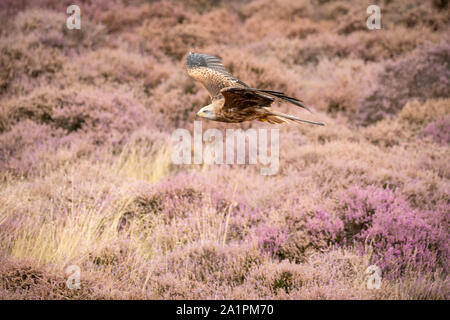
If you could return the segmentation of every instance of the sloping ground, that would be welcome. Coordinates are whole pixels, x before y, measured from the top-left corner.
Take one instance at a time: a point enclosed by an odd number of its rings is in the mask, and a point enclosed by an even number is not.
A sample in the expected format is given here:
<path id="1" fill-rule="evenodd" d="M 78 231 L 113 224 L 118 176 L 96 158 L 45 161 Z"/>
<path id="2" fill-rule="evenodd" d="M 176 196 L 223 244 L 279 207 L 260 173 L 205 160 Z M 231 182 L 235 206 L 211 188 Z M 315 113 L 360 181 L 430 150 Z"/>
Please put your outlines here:
<path id="1" fill-rule="evenodd" d="M 252 1 L 80 1 L 82 30 L 68 30 L 65 26 L 67 1 L 36 1 L 1 1 L 0 14 L 3 25 L 0 35 L 0 298 L 29 299 L 165 298 L 206 299 L 220 298 L 237 299 L 448 299 L 450 158 L 450 68 L 449 19 L 444 1 L 408 3 L 379 2 L 382 12 L 382 30 L 366 30 L 366 3 L 359 1 L 256 0 Z M 221 56 L 227 69 L 251 86 L 281 91 L 301 99 L 316 112 L 311 115 L 287 105 L 279 105 L 280 110 L 326 122 L 326 127 L 287 125 L 280 128 L 280 165 L 277 175 L 261 176 L 261 165 L 174 165 L 171 160 L 171 133 L 179 127 L 192 131 L 196 110 L 210 102 L 206 90 L 187 77 L 184 66 L 188 51 L 202 52 Z M 68 265 L 78 265 L 81 270 L 81 290 L 69 290 L 65 285 Z M 375 263 L 383 271 L 380 290 L 368 290 L 366 269 Z M 270 128 L 262 123 L 224 124 L 203 121 L 203 130 L 210 128 Z"/>

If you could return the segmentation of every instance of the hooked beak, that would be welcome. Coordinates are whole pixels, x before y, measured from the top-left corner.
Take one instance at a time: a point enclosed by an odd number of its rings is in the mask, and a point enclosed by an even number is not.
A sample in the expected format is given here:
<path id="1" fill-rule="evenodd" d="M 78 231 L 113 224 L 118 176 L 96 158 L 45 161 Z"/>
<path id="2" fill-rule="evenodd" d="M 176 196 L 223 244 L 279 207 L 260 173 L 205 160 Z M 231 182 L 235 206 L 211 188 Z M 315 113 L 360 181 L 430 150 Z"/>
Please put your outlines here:
<path id="1" fill-rule="evenodd" d="M 198 113 L 197 111 L 196 118 L 201 117 L 205 116 L 203 115 L 205 114 L 201 111 L 199 111 Z"/>

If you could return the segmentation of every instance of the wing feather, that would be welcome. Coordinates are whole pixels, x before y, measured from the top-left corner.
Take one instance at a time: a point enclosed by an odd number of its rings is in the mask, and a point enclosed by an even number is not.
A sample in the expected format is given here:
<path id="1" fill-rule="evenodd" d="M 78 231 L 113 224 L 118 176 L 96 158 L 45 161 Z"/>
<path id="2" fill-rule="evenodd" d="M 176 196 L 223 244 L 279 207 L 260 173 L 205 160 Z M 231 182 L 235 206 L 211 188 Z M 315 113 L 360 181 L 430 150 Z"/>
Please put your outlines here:
<path id="1" fill-rule="evenodd" d="M 230 89 L 234 89 L 236 90 L 231 90 L 236 94 L 246 92 L 253 92 L 258 95 L 261 96 L 272 99 L 271 101 L 273 102 L 275 98 L 284 100 L 301 107 L 311 112 L 309 108 L 302 103 L 302 101 L 295 98 L 284 95 L 284 93 L 276 91 L 266 90 L 247 87 L 243 88 L 230 88 Z M 228 89 L 227 87 L 226 89 L 222 90 L 222 95 L 224 90 Z"/>
<path id="2" fill-rule="evenodd" d="M 254 89 L 246 87 L 228 87 L 221 90 L 220 93 L 225 97 L 224 109 L 238 108 L 242 109 L 248 107 L 268 107 L 275 99 L 267 95 L 261 93 Z"/>
<path id="3" fill-rule="evenodd" d="M 241 86 L 248 87 L 246 84 L 233 76 L 225 69 L 220 58 L 204 54 L 193 53 L 189 53 L 186 63 L 188 75 L 203 84 L 210 94 L 211 98 L 213 98 L 220 94 L 220 90 L 227 87 Z"/>

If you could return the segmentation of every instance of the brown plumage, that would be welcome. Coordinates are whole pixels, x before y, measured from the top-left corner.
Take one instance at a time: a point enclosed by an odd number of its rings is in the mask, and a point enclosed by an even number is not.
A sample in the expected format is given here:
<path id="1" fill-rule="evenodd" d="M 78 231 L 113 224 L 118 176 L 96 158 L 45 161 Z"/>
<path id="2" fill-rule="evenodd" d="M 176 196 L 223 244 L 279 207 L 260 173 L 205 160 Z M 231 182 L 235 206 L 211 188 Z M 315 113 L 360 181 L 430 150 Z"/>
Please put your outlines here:
<path id="1" fill-rule="evenodd" d="M 286 96 L 282 92 L 251 88 L 247 85 L 227 72 L 219 58 L 204 54 L 190 53 L 187 57 L 187 71 L 190 76 L 204 85 L 211 97 L 212 103 L 202 108 L 196 115 L 211 120 L 232 123 L 255 120 L 264 121 L 271 123 L 280 123 L 292 121 L 297 122 L 302 122 L 319 125 L 324 125 L 323 123 L 303 120 L 293 116 L 273 111 L 270 107 L 275 100 L 284 100 L 310 111 L 301 101 L 295 98 Z"/>

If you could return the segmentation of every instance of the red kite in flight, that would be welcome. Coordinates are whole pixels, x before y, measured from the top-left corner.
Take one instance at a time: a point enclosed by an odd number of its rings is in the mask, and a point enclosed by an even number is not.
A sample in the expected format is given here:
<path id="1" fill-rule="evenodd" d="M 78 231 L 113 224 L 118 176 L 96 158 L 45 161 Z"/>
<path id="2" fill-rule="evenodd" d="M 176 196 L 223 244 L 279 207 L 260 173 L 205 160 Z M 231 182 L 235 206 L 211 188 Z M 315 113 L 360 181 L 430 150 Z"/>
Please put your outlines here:
<path id="1" fill-rule="evenodd" d="M 298 99 L 286 96 L 281 92 L 251 88 L 247 85 L 227 72 L 219 58 L 204 54 L 190 53 L 187 57 L 187 71 L 190 76 L 204 85 L 211 97 L 212 103 L 200 109 L 197 116 L 216 121 L 231 123 L 236 123 L 254 120 L 264 121 L 272 124 L 288 122 L 301 122 L 324 126 L 323 123 L 304 120 L 298 118 L 291 115 L 276 112 L 270 108 L 271 104 L 277 99 L 286 101 L 301 107 L 309 111 L 309 109 Z"/>

